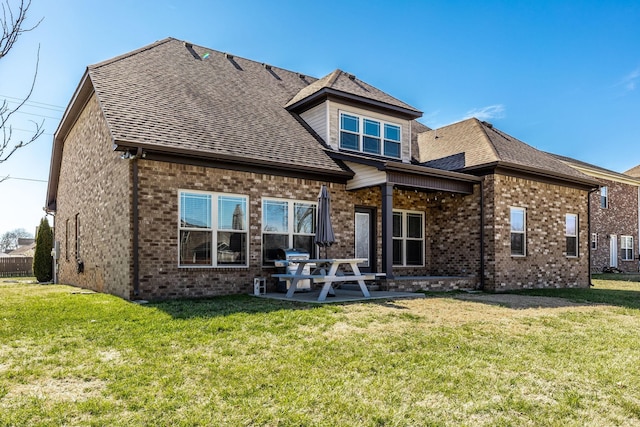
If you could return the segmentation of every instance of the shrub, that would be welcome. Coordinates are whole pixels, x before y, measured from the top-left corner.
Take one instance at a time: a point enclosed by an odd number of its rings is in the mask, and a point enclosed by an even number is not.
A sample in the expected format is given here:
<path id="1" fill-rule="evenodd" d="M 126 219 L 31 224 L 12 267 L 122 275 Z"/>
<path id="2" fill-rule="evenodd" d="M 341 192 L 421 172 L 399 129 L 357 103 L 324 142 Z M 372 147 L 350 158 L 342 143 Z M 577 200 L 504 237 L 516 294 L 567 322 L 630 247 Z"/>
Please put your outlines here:
<path id="1" fill-rule="evenodd" d="M 47 282 L 52 280 L 53 273 L 51 251 L 53 247 L 53 233 L 46 218 L 43 218 L 38 228 L 36 239 L 36 245 L 33 263 L 33 271 L 36 278 L 39 282 Z"/>

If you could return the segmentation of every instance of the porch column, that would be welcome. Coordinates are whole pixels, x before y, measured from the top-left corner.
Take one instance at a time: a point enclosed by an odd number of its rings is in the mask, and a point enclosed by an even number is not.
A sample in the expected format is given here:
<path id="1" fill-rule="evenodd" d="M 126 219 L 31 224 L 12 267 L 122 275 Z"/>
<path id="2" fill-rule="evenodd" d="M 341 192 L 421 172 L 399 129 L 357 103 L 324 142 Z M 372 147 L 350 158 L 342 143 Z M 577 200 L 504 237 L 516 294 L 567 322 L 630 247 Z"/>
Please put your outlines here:
<path id="1" fill-rule="evenodd" d="M 393 272 L 393 184 L 387 183 L 381 184 L 382 208 L 381 218 L 382 226 L 382 270 L 386 275 L 387 279 L 394 279 Z"/>

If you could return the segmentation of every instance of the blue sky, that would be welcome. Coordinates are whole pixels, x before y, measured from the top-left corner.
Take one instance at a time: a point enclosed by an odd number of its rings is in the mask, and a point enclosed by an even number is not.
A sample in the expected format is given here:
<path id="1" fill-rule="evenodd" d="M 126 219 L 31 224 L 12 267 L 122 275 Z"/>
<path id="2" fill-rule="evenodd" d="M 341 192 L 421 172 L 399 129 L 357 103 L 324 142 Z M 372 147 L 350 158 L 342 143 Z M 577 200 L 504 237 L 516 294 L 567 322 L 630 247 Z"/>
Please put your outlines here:
<path id="1" fill-rule="evenodd" d="M 421 121 L 432 128 L 442 126 L 473 116 L 492 122 L 495 126 L 537 148 L 576 158 L 621 172 L 640 163 L 640 2 L 634 1 L 483 1 L 330 1 L 314 2 L 288 1 L 218 1 L 160 0 L 148 1 L 32 0 L 31 19 L 45 18 L 38 28 L 20 38 L 11 54 L 0 61 L 0 99 L 21 98 L 28 90 L 40 44 L 40 65 L 32 102 L 13 124 L 15 129 L 31 129 L 30 120 L 45 120 L 45 135 L 0 166 L 0 176 L 12 176 L 0 186 L 0 233 L 21 227 L 32 232 L 42 216 L 46 190 L 48 177 L 52 138 L 62 113 L 69 102 L 86 67 L 170 36 L 214 49 L 318 77 L 340 68 L 425 112 Z M 27 136 L 22 130 L 15 130 L 16 136 Z"/>

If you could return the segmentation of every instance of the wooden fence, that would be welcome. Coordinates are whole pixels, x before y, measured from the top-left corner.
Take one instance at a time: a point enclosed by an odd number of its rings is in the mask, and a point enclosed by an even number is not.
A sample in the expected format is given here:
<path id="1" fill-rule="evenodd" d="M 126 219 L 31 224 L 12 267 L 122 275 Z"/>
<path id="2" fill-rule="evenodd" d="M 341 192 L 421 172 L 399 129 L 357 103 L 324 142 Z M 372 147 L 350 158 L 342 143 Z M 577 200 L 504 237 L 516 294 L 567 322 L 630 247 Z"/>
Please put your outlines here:
<path id="1" fill-rule="evenodd" d="M 0 257 L 0 277 L 18 277 L 33 276 L 33 257 Z"/>

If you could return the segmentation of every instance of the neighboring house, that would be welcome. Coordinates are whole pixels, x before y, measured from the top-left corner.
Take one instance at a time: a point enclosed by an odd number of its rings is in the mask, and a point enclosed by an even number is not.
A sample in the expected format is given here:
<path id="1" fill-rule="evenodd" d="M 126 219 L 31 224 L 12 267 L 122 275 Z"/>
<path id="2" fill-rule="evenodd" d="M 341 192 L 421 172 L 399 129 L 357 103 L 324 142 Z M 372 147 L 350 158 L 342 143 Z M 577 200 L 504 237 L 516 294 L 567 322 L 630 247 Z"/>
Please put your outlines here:
<path id="1" fill-rule="evenodd" d="M 640 177 L 633 177 L 633 169 L 624 173 L 619 173 L 591 164 L 567 157 L 555 155 L 555 157 L 577 170 L 596 179 L 601 183 L 598 190 L 591 193 L 590 200 L 591 219 L 590 230 L 591 271 L 595 273 L 602 272 L 610 268 L 618 269 L 624 272 L 638 272 L 638 255 L 640 236 L 639 232 L 640 222 L 639 214 L 640 210 Z"/>
<path id="2" fill-rule="evenodd" d="M 34 238 L 17 238 L 17 245 L 16 249 L 10 250 L 12 251 L 7 252 L 7 256 L 16 257 L 33 257 L 35 253 L 36 242 Z"/>
<path id="3" fill-rule="evenodd" d="M 363 269 L 387 274 L 381 285 L 393 290 L 480 288 L 495 290 L 529 287 L 588 286 L 587 196 L 597 182 L 547 155 L 474 119 L 433 131 L 416 121 L 422 112 L 339 69 L 319 79 L 169 38 L 135 51 L 88 67 L 55 133 L 46 208 L 55 214 L 55 240 L 59 243 L 58 280 L 131 299 L 152 299 L 248 293 L 254 277 L 271 275 L 278 248 L 297 247 L 319 256 L 313 242 L 318 191 L 326 183 L 332 198 L 332 220 L 337 241 L 328 251 L 330 257 L 360 257 L 369 259 Z"/>
<path id="4" fill-rule="evenodd" d="M 16 249 L 8 253 L 9 256 L 14 257 L 33 257 L 35 253 L 35 251 L 36 243 L 31 243 L 31 244 L 20 246 Z"/>
<path id="5" fill-rule="evenodd" d="M 636 178 L 640 178 L 640 165 L 638 165 L 624 172 L 625 175 L 628 175 Z"/>

